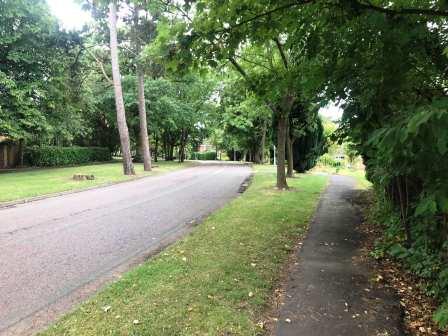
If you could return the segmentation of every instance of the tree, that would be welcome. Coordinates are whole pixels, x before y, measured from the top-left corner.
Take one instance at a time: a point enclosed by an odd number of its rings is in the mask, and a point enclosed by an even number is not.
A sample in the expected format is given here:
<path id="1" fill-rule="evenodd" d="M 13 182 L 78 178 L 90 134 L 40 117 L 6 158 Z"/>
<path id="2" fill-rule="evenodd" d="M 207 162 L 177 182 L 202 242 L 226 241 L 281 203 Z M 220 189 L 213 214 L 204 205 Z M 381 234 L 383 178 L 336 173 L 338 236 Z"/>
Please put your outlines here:
<path id="1" fill-rule="evenodd" d="M 110 45 L 112 68 L 113 82 L 115 95 L 115 99 L 117 118 L 117 123 L 119 132 L 122 156 L 123 156 L 123 167 L 125 175 L 135 175 L 130 149 L 130 144 L 129 133 L 126 120 L 125 108 L 124 104 L 118 55 L 118 46 L 116 25 L 117 13 L 115 0 L 113 0 L 109 5 L 109 19 L 110 41 Z"/>
<path id="2" fill-rule="evenodd" d="M 144 170 L 147 171 L 151 171 L 151 156 L 150 145 L 148 134 L 148 128 L 145 96 L 144 87 L 144 70 L 140 60 L 141 46 L 141 37 L 139 33 L 141 29 L 139 22 L 139 13 L 140 7 L 136 4 L 134 7 L 134 12 L 133 33 L 136 62 L 136 74 L 137 80 L 138 100 L 138 104 L 140 127 L 140 144 L 143 158 Z"/>
<path id="3" fill-rule="evenodd" d="M 264 153 L 266 149 L 266 141 L 268 132 L 272 122 L 272 113 L 263 102 L 253 93 L 248 89 L 244 82 L 236 75 L 229 74 L 225 81 L 222 83 L 220 91 L 220 107 L 217 111 L 217 116 L 213 119 L 215 123 L 213 127 L 223 132 L 223 137 L 221 147 L 229 152 L 232 159 L 235 153 L 235 158 L 258 163 L 264 163 Z"/>
<path id="4" fill-rule="evenodd" d="M 82 39 L 79 33 L 61 31 L 54 17 L 50 16 L 47 4 L 43 1 L 8 1 L 0 2 L 0 133 L 15 138 L 24 140 L 33 145 L 45 144 L 70 145 L 78 138 L 86 134 L 87 130 L 84 126 L 80 87 L 84 65 L 81 61 L 82 47 Z"/>

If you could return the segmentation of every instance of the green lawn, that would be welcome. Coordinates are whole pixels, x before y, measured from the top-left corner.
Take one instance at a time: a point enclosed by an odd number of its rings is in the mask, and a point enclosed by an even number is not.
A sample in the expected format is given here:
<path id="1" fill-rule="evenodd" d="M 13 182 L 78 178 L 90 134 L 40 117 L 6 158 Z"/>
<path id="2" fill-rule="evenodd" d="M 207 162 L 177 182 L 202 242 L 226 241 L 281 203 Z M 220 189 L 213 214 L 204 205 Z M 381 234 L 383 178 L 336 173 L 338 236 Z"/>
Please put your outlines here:
<path id="1" fill-rule="evenodd" d="M 275 181 L 275 169 L 256 165 L 253 183 L 245 193 L 211 216 L 188 236 L 149 261 L 127 273 L 117 282 L 110 285 L 94 297 L 63 318 L 41 335 L 158 335 L 257 335 L 262 331 L 257 324 L 266 307 L 281 269 L 298 237 L 305 232 L 320 195 L 327 182 L 327 177 L 308 174 L 289 180 L 292 191 L 279 192 L 273 188 Z"/>
<path id="2" fill-rule="evenodd" d="M 99 185 L 107 184 L 131 179 L 136 177 L 124 176 L 122 170 L 122 164 L 119 162 L 62 168 L 37 169 L 25 171 L 10 172 L 0 173 L 0 202 L 10 201 L 66 191 L 83 189 Z M 154 168 L 152 172 L 143 172 L 143 164 L 135 164 L 137 177 L 147 175 L 170 171 L 191 165 L 191 163 L 180 164 L 176 162 L 166 162 L 162 161 L 155 164 L 159 167 Z M 82 174 L 91 174 L 95 175 L 95 180 L 87 181 L 75 181 L 71 178 L 77 173 Z"/>

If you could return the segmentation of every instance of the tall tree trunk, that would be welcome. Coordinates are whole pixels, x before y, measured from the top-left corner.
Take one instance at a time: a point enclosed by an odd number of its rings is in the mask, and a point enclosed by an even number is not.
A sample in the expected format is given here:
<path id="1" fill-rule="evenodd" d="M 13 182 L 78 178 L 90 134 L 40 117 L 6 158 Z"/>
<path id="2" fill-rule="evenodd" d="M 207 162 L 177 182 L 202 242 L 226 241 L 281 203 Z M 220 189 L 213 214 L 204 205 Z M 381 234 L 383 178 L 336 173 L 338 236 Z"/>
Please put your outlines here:
<path id="1" fill-rule="evenodd" d="M 278 114 L 277 137 L 277 188 L 281 190 L 288 189 L 286 178 L 285 166 L 286 142 L 288 130 L 289 120 L 289 115 L 295 99 L 292 94 L 288 93 L 283 97 L 277 112 Z"/>
<path id="2" fill-rule="evenodd" d="M 261 164 L 264 164 L 265 160 L 265 146 L 266 140 L 267 124 L 266 120 L 263 122 L 262 135 L 260 147 L 260 158 Z"/>
<path id="3" fill-rule="evenodd" d="M 155 144 L 154 159 L 155 162 L 158 162 L 158 156 L 159 142 L 159 138 L 157 135 L 155 138 Z"/>
<path id="4" fill-rule="evenodd" d="M 179 156 L 178 161 L 181 163 L 185 161 L 185 149 L 188 138 L 188 134 L 186 130 L 184 128 L 181 133 L 181 137 L 179 147 Z"/>
<path id="5" fill-rule="evenodd" d="M 173 161 L 174 159 L 174 145 L 170 142 L 168 146 L 168 161 Z"/>
<path id="6" fill-rule="evenodd" d="M 280 111 L 278 116 L 277 135 L 277 188 L 281 190 L 288 189 L 286 178 L 285 165 L 285 151 L 287 134 L 287 128 L 288 118 L 284 111 Z"/>
<path id="7" fill-rule="evenodd" d="M 287 136 L 286 140 L 287 152 L 287 177 L 293 177 L 293 172 L 294 174 L 293 167 L 293 141 L 291 135 L 291 126 L 289 122 L 289 124 L 287 127 Z"/>
<path id="8" fill-rule="evenodd" d="M 151 162 L 151 157 L 148 132 L 147 121 L 146 106 L 144 90 L 144 73 L 141 65 L 138 59 L 141 51 L 141 47 L 138 35 L 138 11 L 139 9 L 137 5 L 134 10 L 134 43 L 135 45 L 136 59 L 137 57 L 136 64 L 137 81 L 138 99 L 139 120 L 140 124 L 140 138 L 142 155 L 144 167 L 144 171 L 152 171 Z"/>
<path id="9" fill-rule="evenodd" d="M 111 1 L 109 8 L 109 18 L 110 40 L 111 59 L 112 67 L 113 83 L 115 95 L 115 100 L 117 116 L 117 123 L 119 132 L 121 149 L 123 160 L 123 169 L 125 175 L 135 175 L 135 173 L 130 150 L 130 143 L 128 127 L 127 127 L 124 103 L 121 82 L 121 76 L 119 67 L 117 34 L 116 27 L 117 13 L 115 1 Z"/>
<path id="10" fill-rule="evenodd" d="M 137 64 L 137 71 L 138 93 L 138 106 L 139 110 L 140 132 L 140 136 L 141 148 L 143 157 L 144 171 L 152 171 L 151 160 L 151 155 L 149 141 L 147 122 L 146 108 L 144 92 L 144 76 L 141 67 Z"/>

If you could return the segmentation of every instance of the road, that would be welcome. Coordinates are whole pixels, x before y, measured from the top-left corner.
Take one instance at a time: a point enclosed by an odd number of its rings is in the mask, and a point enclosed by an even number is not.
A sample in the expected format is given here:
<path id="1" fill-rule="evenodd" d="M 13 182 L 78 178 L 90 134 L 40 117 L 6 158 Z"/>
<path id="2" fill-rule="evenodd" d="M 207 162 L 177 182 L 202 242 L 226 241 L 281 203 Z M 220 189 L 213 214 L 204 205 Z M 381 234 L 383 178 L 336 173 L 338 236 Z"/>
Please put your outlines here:
<path id="1" fill-rule="evenodd" d="M 119 274 L 157 250 L 188 232 L 194 223 L 218 208 L 237 195 L 239 187 L 250 174 L 250 168 L 243 166 L 204 166 L 190 168 L 159 176 L 149 177 L 121 184 L 45 199 L 0 210 L 0 335 L 30 334 L 47 324 L 62 313 L 90 295 L 103 284 L 116 278 Z"/>
<path id="2" fill-rule="evenodd" d="M 335 175 L 331 177 L 330 184 L 321 199 L 308 234 L 291 267 L 285 287 L 286 293 L 284 301 L 279 311 L 280 315 L 273 334 L 277 336 L 294 336 L 298 335 L 315 336 L 379 336 L 383 335 L 394 336 L 403 336 L 401 326 L 401 310 L 398 298 L 392 290 L 376 286 L 371 280 L 374 276 L 369 266 L 360 256 L 361 243 L 364 238 L 357 228 L 362 222 L 351 200 L 356 196 L 354 178 Z"/>

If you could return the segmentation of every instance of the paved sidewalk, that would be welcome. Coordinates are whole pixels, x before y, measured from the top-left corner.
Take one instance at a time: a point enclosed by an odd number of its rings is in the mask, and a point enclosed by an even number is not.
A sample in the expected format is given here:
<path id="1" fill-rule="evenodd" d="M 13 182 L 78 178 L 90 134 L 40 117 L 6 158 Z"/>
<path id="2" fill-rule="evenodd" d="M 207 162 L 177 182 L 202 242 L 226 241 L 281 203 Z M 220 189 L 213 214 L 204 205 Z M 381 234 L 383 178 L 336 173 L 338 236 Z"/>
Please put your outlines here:
<path id="1" fill-rule="evenodd" d="M 355 228 L 360 223 L 360 219 L 350 201 L 353 195 L 355 183 L 350 177 L 340 176 L 332 176 L 330 185 L 321 200 L 309 233 L 298 255 L 297 263 L 292 268 L 287 280 L 285 301 L 280 310 L 279 320 L 274 330 L 274 335 L 281 336 L 372 336 L 390 336 L 403 335 L 401 328 L 401 311 L 398 299 L 394 294 L 388 291 L 374 288 L 371 283 L 371 276 L 368 266 L 358 261 L 359 244 L 363 237 Z"/>

